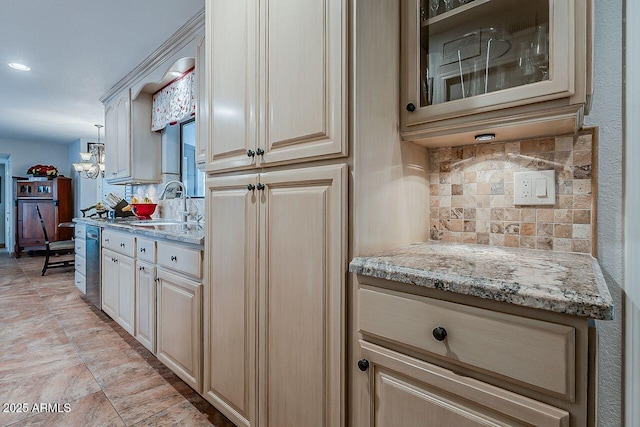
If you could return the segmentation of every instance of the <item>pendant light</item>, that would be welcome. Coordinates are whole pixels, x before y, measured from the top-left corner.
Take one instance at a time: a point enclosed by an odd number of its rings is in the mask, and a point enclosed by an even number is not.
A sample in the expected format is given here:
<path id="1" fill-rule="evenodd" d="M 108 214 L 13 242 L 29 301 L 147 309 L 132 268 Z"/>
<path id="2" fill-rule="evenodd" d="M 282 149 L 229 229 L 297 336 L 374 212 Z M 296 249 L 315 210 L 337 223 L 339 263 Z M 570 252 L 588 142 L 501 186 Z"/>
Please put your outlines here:
<path id="1" fill-rule="evenodd" d="M 105 166 L 104 162 L 105 160 L 104 147 L 100 140 L 100 129 L 104 126 L 99 124 L 95 124 L 98 134 L 98 144 L 92 144 L 89 152 L 79 152 L 82 161 L 79 163 L 73 163 L 73 168 L 78 173 L 81 178 L 90 179 L 96 179 L 100 175 L 104 176 Z"/>

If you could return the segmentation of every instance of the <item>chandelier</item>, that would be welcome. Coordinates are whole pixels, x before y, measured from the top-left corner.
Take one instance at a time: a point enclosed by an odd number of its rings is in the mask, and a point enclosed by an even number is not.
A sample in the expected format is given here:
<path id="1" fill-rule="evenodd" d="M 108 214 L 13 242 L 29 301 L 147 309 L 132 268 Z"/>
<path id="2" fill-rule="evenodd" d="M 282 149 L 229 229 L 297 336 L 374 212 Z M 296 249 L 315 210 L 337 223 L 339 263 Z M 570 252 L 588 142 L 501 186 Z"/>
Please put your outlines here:
<path id="1" fill-rule="evenodd" d="M 95 179 L 100 175 L 104 176 L 105 167 L 104 160 L 105 162 L 104 145 L 100 141 L 100 129 L 104 126 L 99 124 L 94 124 L 98 132 L 98 143 L 93 144 L 89 143 L 89 152 L 79 152 L 82 161 L 79 163 L 73 163 L 73 168 L 78 173 L 81 178 L 91 179 Z"/>

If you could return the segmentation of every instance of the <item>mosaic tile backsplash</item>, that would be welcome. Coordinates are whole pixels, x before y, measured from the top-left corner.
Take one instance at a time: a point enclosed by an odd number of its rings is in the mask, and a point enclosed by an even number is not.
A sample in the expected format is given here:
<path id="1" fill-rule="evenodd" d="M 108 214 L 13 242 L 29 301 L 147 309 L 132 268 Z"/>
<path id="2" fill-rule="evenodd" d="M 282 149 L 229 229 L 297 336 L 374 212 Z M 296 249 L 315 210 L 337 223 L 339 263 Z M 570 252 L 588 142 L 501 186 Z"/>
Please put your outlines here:
<path id="1" fill-rule="evenodd" d="M 579 134 L 514 142 L 484 144 L 456 147 L 429 149 L 430 214 L 430 240 L 437 240 L 496 246 L 518 247 L 565 252 L 577 252 L 588 253 L 592 252 L 592 220 L 595 200 L 592 194 L 595 184 L 592 173 L 594 129 Z M 514 173 L 518 172 L 556 169 L 556 206 L 518 206 L 513 203 L 514 183 Z"/>

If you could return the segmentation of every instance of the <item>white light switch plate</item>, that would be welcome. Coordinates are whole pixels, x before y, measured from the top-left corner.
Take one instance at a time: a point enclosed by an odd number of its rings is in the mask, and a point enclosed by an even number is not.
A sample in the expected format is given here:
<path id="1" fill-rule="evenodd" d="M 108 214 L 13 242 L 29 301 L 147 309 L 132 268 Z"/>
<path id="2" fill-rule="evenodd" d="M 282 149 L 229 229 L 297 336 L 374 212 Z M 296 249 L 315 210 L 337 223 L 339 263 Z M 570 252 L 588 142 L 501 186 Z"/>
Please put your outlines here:
<path id="1" fill-rule="evenodd" d="M 555 170 L 544 170 L 546 171 L 526 172 L 518 172 L 514 173 L 514 205 L 555 205 Z"/>

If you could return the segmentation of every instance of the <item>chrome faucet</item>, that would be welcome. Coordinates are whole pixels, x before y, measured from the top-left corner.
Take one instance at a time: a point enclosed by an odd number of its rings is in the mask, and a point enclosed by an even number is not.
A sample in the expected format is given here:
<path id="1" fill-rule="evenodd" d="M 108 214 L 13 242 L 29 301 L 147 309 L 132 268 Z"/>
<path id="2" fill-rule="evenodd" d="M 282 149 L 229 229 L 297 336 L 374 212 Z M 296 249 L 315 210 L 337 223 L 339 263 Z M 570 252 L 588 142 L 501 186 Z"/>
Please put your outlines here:
<path id="1" fill-rule="evenodd" d="M 187 198 L 188 198 L 185 185 L 180 181 L 174 180 L 168 182 L 165 186 L 163 191 L 160 197 L 160 200 L 166 200 L 175 199 L 176 197 L 180 197 L 182 204 L 182 209 L 181 214 L 183 223 L 188 221 L 189 211 L 187 207 Z M 180 188 L 180 191 L 178 188 L 172 189 L 168 188 L 173 185 Z M 177 195 L 179 190 L 179 196 Z"/>

